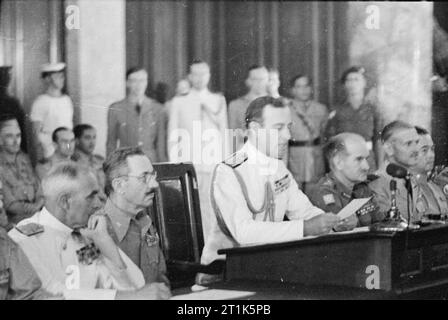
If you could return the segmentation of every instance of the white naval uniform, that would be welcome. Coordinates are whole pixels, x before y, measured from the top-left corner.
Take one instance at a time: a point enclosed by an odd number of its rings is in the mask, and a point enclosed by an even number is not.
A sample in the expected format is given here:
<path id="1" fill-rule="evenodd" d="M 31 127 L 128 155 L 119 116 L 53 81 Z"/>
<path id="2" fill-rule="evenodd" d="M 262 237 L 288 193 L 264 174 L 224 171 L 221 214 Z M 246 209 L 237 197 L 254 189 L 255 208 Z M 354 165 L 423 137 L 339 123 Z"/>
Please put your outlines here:
<path id="1" fill-rule="evenodd" d="M 240 244 L 255 244 L 279 242 L 296 240 L 303 237 L 303 221 L 323 213 L 321 209 L 314 207 L 307 197 L 298 187 L 290 172 L 282 161 L 267 156 L 256 149 L 249 141 L 243 147 L 224 163 L 218 165 L 212 182 L 213 186 L 210 196 L 214 198 L 217 207 L 224 222 L 234 239 L 225 235 L 218 223 L 217 215 L 213 215 L 212 222 L 212 228 L 210 238 L 205 243 L 200 263 L 208 264 L 217 259 L 225 259 L 224 255 L 217 255 L 217 249 L 234 247 L 236 242 Z M 254 216 L 247 203 L 235 174 L 232 170 L 238 171 L 247 189 L 248 196 L 255 210 L 259 210 L 265 200 L 265 184 L 268 180 L 274 195 L 275 210 L 273 216 L 265 221 L 265 210 Z M 290 221 L 284 221 L 285 214 Z"/>
<path id="2" fill-rule="evenodd" d="M 226 130 L 228 126 L 226 102 L 224 96 L 220 94 L 212 93 L 208 90 L 198 91 L 193 89 L 186 95 L 176 97 L 172 100 L 168 125 L 168 153 L 170 162 L 193 162 L 197 176 L 204 238 L 208 238 L 208 233 L 210 229 L 210 218 L 213 214 L 209 200 L 209 190 L 213 168 L 230 154 L 229 142 L 226 136 Z"/>
<path id="3" fill-rule="evenodd" d="M 38 137 L 44 158 L 49 158 L 55 151 L 52 139 L 52 132 L 59 127 L 66 127 L 72 130 L 73 124 L 74 107 L 71 98 L 65 94 L 59 97 L 54 97 L 47 94 L 42 94 L 36 98 L 31 107 L 30 119 L 34 122 L 42 122 L 42 127 Z"/>
<path id="4" fill-rule="evenodd" d="M 120 249 L 119 252 L 126 266 L 123 270 L 114 265 L 109 259 L 101 255 L 89 265 L 78 262 L 76 251 L 86 245 L 74 239 L 71 234 L 73 230 L 59 221 L 45 207 L 30 218 L 21 221 L 16 227 L 20 228 L 32 223 L 43 226 L 43 232 L 28 236 L 15 229 L 10 230 L 9 235 L 23 250 L 37 273 L 42 283 L 42 287 L 52 294 L 63 295 L 67 299 L 94 300 L 114 300 L 117 290 L 135 290 L 144 286 L 145 282 L 141 271 Z M 79 277 L 76 276 L 79 269 Z"/>

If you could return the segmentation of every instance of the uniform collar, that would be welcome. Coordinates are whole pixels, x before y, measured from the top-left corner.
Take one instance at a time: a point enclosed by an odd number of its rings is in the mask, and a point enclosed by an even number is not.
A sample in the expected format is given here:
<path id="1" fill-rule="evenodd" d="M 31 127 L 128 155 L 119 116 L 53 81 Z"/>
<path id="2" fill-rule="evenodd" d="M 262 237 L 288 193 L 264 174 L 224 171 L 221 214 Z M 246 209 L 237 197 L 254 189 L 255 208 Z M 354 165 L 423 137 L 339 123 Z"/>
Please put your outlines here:
<path id="1" fill-rule="evenodd" d="M 137 216 L 134 217 L 129 213 L 119 208 L 112 202 L 110 198 L 108 198 L 104 207 L 104 210 L 109 217 L 112 223 L 112 226 L 119 242 L 121 242 L 125 236 L 129 228 L 131 220 L 135 219 L 138 224 L 142 226 L 142 234 L 146 233 L 150 226 L 151 222 L 149 218 L 146 214 L 143 214 L 141 218 L 137 220 Z"/>
<path id="2" fill-rule="evenodd" d="M 335 184 L 337 190 L 341 192 L 344 195 L 348 197 L 351 197 L 352 190 L 351 190 L 340 181 L 337 178 L 332 171 L 331 173 L 328 173 L 329 178 L 333 180 Z"/>
<path id="3" fill-rule="evenodd" d="M 41 224 L 41 225 L 49 227 L 58 231 L 60 231 L 67 234 L 71 234 L 73 230 L 69 227 L 64 224 L 51 214 L 46 208 L 47 207 L 43 207 L 41 211 L 36 215 L 38 215 L 37 219 L 37 223 Z"/>

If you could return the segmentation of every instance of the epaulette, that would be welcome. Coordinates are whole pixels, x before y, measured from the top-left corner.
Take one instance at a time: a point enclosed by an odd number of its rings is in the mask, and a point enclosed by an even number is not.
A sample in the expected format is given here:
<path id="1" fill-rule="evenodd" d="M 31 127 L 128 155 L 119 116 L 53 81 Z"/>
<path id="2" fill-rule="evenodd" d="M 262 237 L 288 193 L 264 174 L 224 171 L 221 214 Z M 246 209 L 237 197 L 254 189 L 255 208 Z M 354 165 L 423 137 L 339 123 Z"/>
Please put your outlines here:
<path id="1" fill-rule="evenodd" d="M 233 168 L 234 169 L 246 161 L 248 158 L 247 154 L 243 152 L 237 152 L 233 154 L 223 162 L 225 164 Z"/>
<path id="2" fill-rule="evenodd" d="M 17 230 L 21 233 L 27 236 L 31 236 L 44 232 L 44 228 L 42 225 L 35 223 L 29 223 L 19 226 L 15 226 L 16 231 Z"/>

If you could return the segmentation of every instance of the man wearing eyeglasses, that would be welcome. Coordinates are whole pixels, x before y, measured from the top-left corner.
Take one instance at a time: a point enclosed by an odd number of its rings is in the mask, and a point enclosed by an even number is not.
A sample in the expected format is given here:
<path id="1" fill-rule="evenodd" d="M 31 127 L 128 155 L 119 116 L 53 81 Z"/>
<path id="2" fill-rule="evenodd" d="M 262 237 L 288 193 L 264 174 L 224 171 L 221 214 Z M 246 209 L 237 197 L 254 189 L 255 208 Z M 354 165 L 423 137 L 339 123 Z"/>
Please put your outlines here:
<path id="1" fill-rule="evenodd" d="M 142 271 L 147 284 L 155 282 L 163 283 L 169 286 L 169 281 L 166 275 L 166 263 L 160 247 L 159 237 L 147 209 L 152 203 L 158 185 L 156 175 L 150 160 L 141 149 L 133 147 L 127 147 L 115 150 L 108 156 L 103 166 L 106 177 L 106 185 L 105 190 L 108 197 L 103 210 L 109 219 L 109 232 L 118 245 Z"/>
<path id="2" fill-rule="evenodd" d="M 57 164 L 65 161 L 69 161 L 74 153 L 75 145 L 75 139 L 74 134 L 72 130 L 65 127 L 58 127 L 52 134 L 52 138 L 55 150 L 54 154 L 48 159 L 40 160 L 36 166 L 36 173 L 41 180 L 42 180 L 49 171 Z"/>

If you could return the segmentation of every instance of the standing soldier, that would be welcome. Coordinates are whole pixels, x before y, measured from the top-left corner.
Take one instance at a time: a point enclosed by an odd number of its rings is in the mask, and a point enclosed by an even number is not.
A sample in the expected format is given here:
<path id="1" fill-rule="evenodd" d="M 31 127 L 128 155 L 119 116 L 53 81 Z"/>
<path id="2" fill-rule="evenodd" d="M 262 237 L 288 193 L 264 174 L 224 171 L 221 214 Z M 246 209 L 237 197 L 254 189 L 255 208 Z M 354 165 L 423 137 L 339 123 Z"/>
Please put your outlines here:
<path id="1" fill-rule="evenodd" d="M 317 102 L 312 99 L 312 82 L 309 76 L 303 75 L 298 75 L 293 78 L 290 83 L 291 91 L 293 98 L 291 104 L 293 123 L 291 129 L 291 139 L 289 143 L 289 157 L 288 166 L 300 188 L 305 191 L 309 187 L 308 184 L 316 183 L 320 177 L 322 177 L 325 171 L 325 167 L 321 144 L 323 135 L 328 119 L 328 111 L 326 106 Z"/>
<path id="2" fill-rule="evenodd" d="M 229 107 L 229 128 L 237 131 L 232 132 L 232 134 L 236 139 L 235 144 L 232 139 L 232 149 L 234 153 L 244 145 L 244 131 L 246 130 L 245 123 L 245 114 L 250 102 L 259 97 L 268 95 L 269 74 L 266 66 L 254 65 L 248 69 L 247 77 L 245 83 L 248 89 L 248 93 L 245 95 L 230 102 Z"/>
<path id="3" fill-rule="evenodd" d="M 375 171 L 382 162 L 382 154 L 380 144 L 379 133 L 382 127 L 381 121 L 377 111 L 376 103 L 365 93 L 366 86 L 365 69 L 357 66 L 348 68 L 343 74 L 341 80 L 345 90 L 346 96 L 343 104 L 336 107 L 334 115 L 331 119 L 328 124 L 326 135 L 327 138 L 343 132 L 349 132 L 356 133 L 362 136 L 367 142 L 368 147 L 370 151 L 369 164 L 371 172 Z"/>
<path id="4" fill-rule="evenodd" d="M 72 101 L 70 97 L 64 93 L 65 79 L 65 69 L 66 65 L 63 63 L 57 63 L 55 64 L 47 64 L 43 66 L 41 76 L 47 86 L 46 92 L 38 96 L 31 107 L 31 112 L 30 117 L 32 122 L 33 132 L 33 136 L 36 141 L 37 153 L 37 160 L 46 159 L 53 155 L 55 150 L 52 138 L 52 134 L 57 127 L 66 127 L 71 130 L 73 126 L 73 121 L 74 109 Z"/>
<path id="5" fill-rule="evenodd" d="M 163 109 L 162 105 L 152 99 L 147 97 L 145 93 L 148 83 L 148 75 L 145 69 L 135 67 L 129 69 L 126 74 L 126 86 L 127 92 L 126 97 L 122 100 L 114 103 L 110 106 L 108 114 L 107 154 L 109 154 L 119 147 L 134 146 L 139 146 L 154 163 L 159 161 L 161 147 L 163 143 L 163 121 L 161 121 Z"/>
<path id="6" fill-rule="evenodd" d="M 172 101 L 168 126 L 168 154 L 171 162 L 179 162 L 192 161 L 197 172 L 200 203 L 204 234 L 206 239 L 209 228 L 209 217 L 212 213 L 209 198 L 211 176 L 214 166 L 224 159 L 229 150 L 227 145 L 228 141 L 226 137 L 227 121 L 227 110 L 224 95 L 210 92 L 208 88 L 210 77 L 210 67 L 205 61 L 194 61 L 190 66 L 188 78 L 192 87 L 187 95 L 175 97 Z"/>

